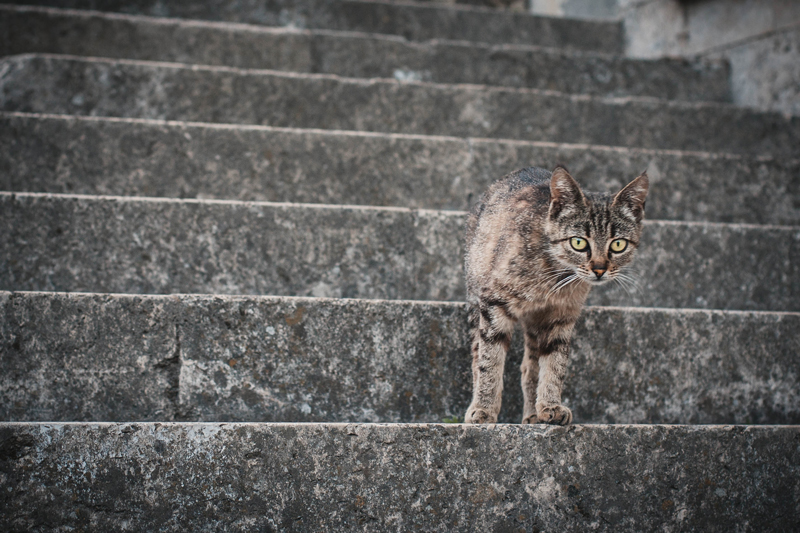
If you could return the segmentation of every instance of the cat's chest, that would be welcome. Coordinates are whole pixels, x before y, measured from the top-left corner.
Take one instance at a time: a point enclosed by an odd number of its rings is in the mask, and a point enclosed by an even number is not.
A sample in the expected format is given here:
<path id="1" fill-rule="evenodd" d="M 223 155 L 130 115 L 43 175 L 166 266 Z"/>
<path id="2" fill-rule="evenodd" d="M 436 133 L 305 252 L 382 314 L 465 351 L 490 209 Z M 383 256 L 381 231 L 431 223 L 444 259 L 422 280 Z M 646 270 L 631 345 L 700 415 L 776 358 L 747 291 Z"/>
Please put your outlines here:
<path id="1" fill-rule="evenodd" d="M 535 291 L 531 294 L 516 295 L 509 298 L 506 306 L 507 312 L 516 319 L 522 319 L 536 316 L 540 320 L 553 320 L 557 321 L 574 319 L 579 313 L 591 288 L 583 283 L 575 287 L 555 295 Z"/>

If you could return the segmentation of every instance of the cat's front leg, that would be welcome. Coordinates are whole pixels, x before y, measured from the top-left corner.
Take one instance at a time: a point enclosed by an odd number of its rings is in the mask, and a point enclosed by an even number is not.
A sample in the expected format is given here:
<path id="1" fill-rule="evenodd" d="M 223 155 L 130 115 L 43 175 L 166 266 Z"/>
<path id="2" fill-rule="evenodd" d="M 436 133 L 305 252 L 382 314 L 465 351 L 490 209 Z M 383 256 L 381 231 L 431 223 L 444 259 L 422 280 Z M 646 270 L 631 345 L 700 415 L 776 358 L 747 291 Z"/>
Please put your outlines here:
<path id="1" fill-rule="evenodd" d="M 500 307 L 494 306 L 482 306 L 479 310 L 473 308 L 470 313 L 472 343 L 473 399 L 465 414 L 465 423 L 496 423 L 501 405 L 503 385 L 503 373 L 506 354 L 509 347 L 514 324 Z"/>
<path id="2" fill-rule="evenodd" d="M 572 421 L 572 414 L 570 409 L 561 404 L 561 396 L 569 353 L 569 338 L 556 337 L 540 347 L 539 368 L 539 381 L 537 389 L 536 414 L 538 423 L 545 423 L 563 425 L 569 425 Z"/>

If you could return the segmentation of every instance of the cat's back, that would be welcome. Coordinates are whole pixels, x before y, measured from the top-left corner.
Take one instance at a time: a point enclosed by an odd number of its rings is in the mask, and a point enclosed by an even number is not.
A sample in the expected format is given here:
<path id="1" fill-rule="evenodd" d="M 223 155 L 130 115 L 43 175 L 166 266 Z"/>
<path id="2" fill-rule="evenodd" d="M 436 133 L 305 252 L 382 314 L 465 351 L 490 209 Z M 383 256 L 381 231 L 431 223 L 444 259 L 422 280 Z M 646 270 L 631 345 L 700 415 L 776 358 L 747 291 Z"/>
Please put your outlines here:
<path id="1" fill-rule="evenodd" d="M 539 264 L 541 256 L 542 236 L 550 199 L 550 184 L 551 172 L 541 168 L 531 167 L 515 171 L 493 184 L 471 211 L 467 221 L 465 251 L 465 268 L 468 299 L 474 298 L 480 288 L 490 286 L 493 280 L 503 285 L 513 285 L 511 277 L 516 276 L 518 270 L 529 270 Z"/>
<path id="2" fill-rule="evenodd" d="M 526 218 L 534 220 L 546 211 L 550 198 L 550 191 L 549 186 L 552 173 L 546 169 L 535 167 L 528 167 L 513 172 L 492 184 L 479 201 L 471 209 L 467 223 L 467 248 L 471 245 L 481 219 L 493 219 L 491 226 L 493 231 L 501 231 L 514 221 L 518 221 L 521 214 Z"/>

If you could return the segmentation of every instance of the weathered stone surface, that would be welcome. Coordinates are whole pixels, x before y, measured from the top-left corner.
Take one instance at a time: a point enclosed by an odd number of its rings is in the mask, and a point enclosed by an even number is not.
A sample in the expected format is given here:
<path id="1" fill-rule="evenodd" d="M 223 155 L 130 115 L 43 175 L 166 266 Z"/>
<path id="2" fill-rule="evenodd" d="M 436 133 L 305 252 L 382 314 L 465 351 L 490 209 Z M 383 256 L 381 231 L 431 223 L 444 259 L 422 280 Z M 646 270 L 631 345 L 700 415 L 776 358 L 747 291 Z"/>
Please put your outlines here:
<path id="1" fill-rule="evenodd" d="M 175 418 L 179 363 L 175 357 L 177 329 L 168 301 L 161 299 L 134 299 L 98 294 L 91 299 L 63 297 L 51 298 L 0 293 L 0 360 L 3 371 L 0 416 L 1 420 L 171 420 Z"/>
<path id="2" fill-rule="evenodd" d="M 307 28 L 320 28 L 397 35 L 413 41 L 436 39 L 443 39 L 498 43 L 514 43 L 621 54 L 623 46 L 622 26 L 617 22 L 606 22 L 567 20 L 464 6 L 441 6 L 368 0 L 273 0 L 266 2 L 259 0 L 216 0 L 200 2 L 164 2 L 157 0 L 112 1 L 107 0 L 24 0 L 14 3 L 117 12 L 155 16 Z"/>
<path id="3" fill-rule="evenodd" d="M 573 346 L 565 396 L 582 420 L 609 423 L 679 423 L 701 424 L 725 422 L 754 424 L 795 423 L 800 419 L 800 376 L 798 314 L 761 313 L 594 307 L 586 309 L 573 337 Z"/>
<path id="4" fill-rule="evenodd" d="M 142 118 L 348 130 L 496 138 L 715 151 L 797 158 L 800 153 L 800 117 L 788 117 L 775 113 L 765 113 L 718 103 L 682 103 L 643 98 L 602 98 L 527 89 L 356 79 L 317 74 L 299 74 L 214 67 L 40 55 L 6 57 L 0 64 L 2 70 L 0 110 Z"/>
<path id="5" fill-rule="evenodd" d="M 471 396 L 471 370 L 465 305 L 457 303 L 259 297 L 98 295 L 46 293 L 1 293 L 3 320 L 0 324 L 0 362 L 5 371 L 0 379 L 0 420 L 87 421 L 119 420 L 437 422 L 454 415 L 462 417 Z M 739 423 L 780 424 L 800 422 L 800 314 L 588 307 L 576 327 L 564 397 L 579 423 Z M 518 423 L 523 416 L 520 383 L 521 342 L 517 335 L 507 361 L 501 421 Z"/>
<path id="6" fill-rule="evenodd" d="M 0 156 L 0 190 L 11 191 L 252 200 L 466 210 L 494 180 L 515 169 L 533 165 L 549 168 L 564 163 L 587 190 L 614 191 L 647 168 L 651 184 L 646 211 L 649 219 L 800 225 L 800 162 L 726 155 L 529 142 L 284 129 L 261 126 L 226 126 L 80 117 L 54 117 L 0 112 Z"/>
<path id="7" fill-rule="evenodd" d="M 640 246 L 636 267 L 640 287 L 623 296 L 622 291 L 595 291 L 588 300 L 594 305 L 613 305 L 627 301 L 629 305 L 681 308 L 739 309 L 800 311 L 800 228 L 790 227 L 652 221 L 645 224 L 645 244 Z"/>
<path id="8" fill-rule="evenodd" d="M 0 419 L 50 420 L 51 424 L 0 423 L 0 530 L 205 530 L 646 531 L 791 531 L 800 520 L 800 427 L 574 426 L 570 428 L 303 424 L 58 424 L 51 420 L 431 421 L 462 414 L 471 394 L 463 303 L 230 296 L 158 296 L 0 292 Z M 54 186 L 79 192 L 377 204 L 462 209 L 493 179 L 514 168 L 566 162 L 589 188 L 611 189 L 647 167 L 654 181 L 649 218 L 797 224 L 800 121 L 717 105 L 666 103 L 644 98 L 606 99 L 541 91 L 361 80 L 228 69 L 26 57 L 0 61 L 0 109 L 388 132 L 382 134 L 130 121 L 38 119 L 33 135 L 19 135 L 22 116 L 0 118 L 0 188 L 32 192 Z M 2 194 L 0 202 L 0 280 L 2 286 L 150 292 L 199 291 L 461 299 L 461 213 L 234 202 L 194 202 Z M 580 422 L 798 423 L 800 419 L 800 314 L 589 307 L 576 328 L 565 397 Z M 706 95 L 672 76 L 680 91 L 649 76 L 669 76 L 664 70 L 634 72 L 643 64 L 603 59 L 595 54 L 577 55 L 463 43 L 412 44 L 393 38 L 229 28 L 168 21 L 146 25 L 129 18 L 99 25 L 90 15 L 88 26 L 25 26 L 18 20 L 0 34 L 43 46 L 79 45 L 74 32 L 88 32 L 79 53 L 115 52 L 107 35 L 131 42 L 115 51 L 183 62 L 228 57 L 237 67 L 271 54 L 279 67 L 356 76 L 395 75 L 399 79 L 528 83 L 560 90 L 665 91 L 666 96 Z M 640 265 L 643 290 L 629 298 L 597 291 L 594 302 L 798 310 L 800 235 L 796 227 L 648 222 Z M 438 37 L 530 42 L 620 49 L 619 25 L 594 26 L 473 10 L 452 10 L 378 2 L 303 0 L 214 0 L 207 2 L 68 0 L 68 5 L 151 14 L 396 33 L 411 39 Z M 506 368 L 504 421 L 520 421 L 518 338 Z M 757 157 L 456 138 L 486 137 L 736 152 Z M 357 41 L 370 49 L 358 55 L 349 47 Z M 569 86 L 548 84 L 578 76 Z M 544 69 L 551 77 L 525 78 Z"/>
<path id="9" fill-rule="evenodd" d="M 464 212 L 390 208 L 233 202 L 227 201 L 150 199 L 0 193 L 0 275 L 0 289 L 143 293 L 195 293 L 256 294 L 432 300 L 464 300 L 465 294 L 462 269 Z M 633 272 L 638 272 L 639 289 L 613 284 L 593 290 L 589 303 L 604 305 L 800 311 L 800 229 L 793 227 L 647 221 Z"/>
<path id="10" fill-rule="evenodd" d="M 715 56 L 719 59 L 724 58 L 731 66 L 730 82 L 732 95 L 737 104 L 780 111 L 800 116 L 800 25 L 796 24 L 782 31 L 768 34 L 755 41 L 746 41 Z"/>
<path id="11" fill-rule="evenodd" d="M 697 62 L 669 59 L 655 61 L 630 60 L 619 56 L 514 45 L 492 45 L 456 42 L 411 43 L 400 37 L 312 30 L 290 30 L 218 23 L 209 23 L 28 7 L 0 6 L 0 56 L 36 52 L 132 59 L 334 74 L 351 77 L 412 79 L 445 83 L 474 83 L 553 90 L 562 92 L 614 96 L 634 95 L 697 101 L 730 101 L 727 65 L 723 62 Z"/>
<path id="12" fill-rule="evenodd" d="M 100 292 L 265 294 L 446 300 L 463 297 L 460 233 L 464 215 L 456 212 L 415 211 L 404 209 L 196 201 L 140 200 L 82 197 L 58 198 L 0 193 L 0 231 L 8 237 L 0 241 L 0 282 L 6 290 L 56 290 Z"/>
<path id="13" fill-rule="evenodd" d="M 0 470 L 6 489 L 0 492 L 3 509 L 0 525 L 4 530 L 75 529 L 154 531 L 235 531 L 239 530 L 292 531 L 585 531 L 589 530 L 646 531 L 656 525 L 666 531 L 792 531 L 800 518 L 800 427 L 573 426 L 567 429 L 536 426 L 383 425 L 141 424 L 2 424 Z"/>
<path id="14" fill-rule="evenodd" d="M 789 0 L 770 0 L 758 2 L 715 0 L 706 0 L 691 6 L 684 6 L 674 1 L 651 2 L 635 0 L 623 0 L 630 9 L 623 9 L 620 14 L 625 19 L 626 41 L 626 54 L 637 57 L 692 56 L 726 50 L 742 43 L 753 42 L 800 23 L 800 4 Z"/>
<path id="15" fill-rule="evenodd" d="M 626 34 L 626 55 L 633 57 L 690 56 L 712 56 L 730 62 L 732 94 L 735 104 L 800 115 L 800 3 L 790 0 L 743 1 L 707 0 L 690 5 L 676 0 L 664 0 L 649 2 L 632 1 L 623 14 Z"/>

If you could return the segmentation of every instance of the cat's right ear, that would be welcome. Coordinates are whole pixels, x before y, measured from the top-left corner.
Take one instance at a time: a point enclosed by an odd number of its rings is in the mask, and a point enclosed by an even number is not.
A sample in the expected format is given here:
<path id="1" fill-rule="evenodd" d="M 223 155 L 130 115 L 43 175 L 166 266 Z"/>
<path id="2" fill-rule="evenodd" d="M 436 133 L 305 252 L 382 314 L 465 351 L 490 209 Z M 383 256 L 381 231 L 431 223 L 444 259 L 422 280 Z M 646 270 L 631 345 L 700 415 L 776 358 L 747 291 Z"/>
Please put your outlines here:
<path id="1" fill-rule="evenodd" d="M 585 203 L 585 198 L 578 184 L 563 166 L 557 166 L 552 173 L 550 187 L 550 198 L 549 217 L 553 219 L 577 206 Z"/>

